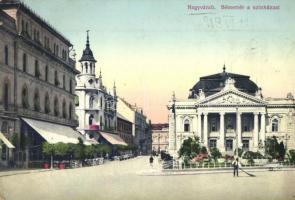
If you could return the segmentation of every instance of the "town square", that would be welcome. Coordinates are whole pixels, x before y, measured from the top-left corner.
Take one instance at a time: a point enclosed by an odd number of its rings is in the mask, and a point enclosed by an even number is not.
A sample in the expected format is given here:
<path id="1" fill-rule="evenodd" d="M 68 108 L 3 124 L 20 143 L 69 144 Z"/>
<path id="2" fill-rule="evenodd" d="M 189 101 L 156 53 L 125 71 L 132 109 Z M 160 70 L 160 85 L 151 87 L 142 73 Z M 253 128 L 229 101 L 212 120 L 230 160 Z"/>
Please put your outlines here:
<path id="1" fill-rule="evenodd" d="M 33 0 L 0 0 L 0 200 L 31 199 L 209 199 L 253 199 L 294 200 L 295 166 L 295 76 L 294 63 L 295 25 L 281 22 L 294 19 L 295 4 L 291 0 L 250 1 L 239 0 L 221 2 L 217 0 L 200 0 L 184 2 L 175 0 L 148 1 L 64 0 L 41 1 Z"/>

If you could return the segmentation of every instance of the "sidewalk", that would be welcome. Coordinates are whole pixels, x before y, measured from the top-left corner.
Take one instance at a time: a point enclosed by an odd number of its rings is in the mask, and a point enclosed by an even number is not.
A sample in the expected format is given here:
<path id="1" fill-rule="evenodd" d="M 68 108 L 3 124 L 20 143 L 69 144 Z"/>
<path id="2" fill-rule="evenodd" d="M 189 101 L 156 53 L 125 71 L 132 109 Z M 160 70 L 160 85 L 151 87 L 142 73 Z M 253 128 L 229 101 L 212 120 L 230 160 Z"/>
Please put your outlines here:
<path id="1" fill-rule="evenodd" d="M 27 174 L 36 173 L 43 172 L 52 171 L 56 169 L 50 170 L 52 169 L 6 169 L 8 170 L 3 169 L 3 171 L 1 168 L 0 173 L 0 178 L 3 177 L 16 175 L 23 174 Z"/>

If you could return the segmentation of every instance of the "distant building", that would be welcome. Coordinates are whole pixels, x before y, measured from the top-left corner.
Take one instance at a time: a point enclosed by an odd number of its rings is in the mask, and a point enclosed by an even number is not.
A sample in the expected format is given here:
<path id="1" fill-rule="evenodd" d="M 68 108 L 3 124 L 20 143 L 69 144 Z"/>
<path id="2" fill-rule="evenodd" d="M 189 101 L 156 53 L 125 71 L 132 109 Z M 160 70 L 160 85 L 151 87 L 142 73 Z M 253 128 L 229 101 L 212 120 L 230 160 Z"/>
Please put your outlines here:
<path id="1" fill-rule="evenodd" d="M 168 152 L 169 138 L 169 127 L 168 123 L 162 123 L 157 124 L 151 124 L 152 134 L 152 148 L 153 152 L 158 152 L 158 153 L 162 151 Z"/>
<path id="2" fill-rule="evenodd" d="M 122 139 L 129 145 L 133 145 L 132 127 L 132 122 L 131 122 L 126 118 L 119 113 L 117 113 L 117 132 Z"/>
<path id="3" fill-rule="evenodd" d="M 133 144 L 138 147 L 138 152 L 144 154 L 149 154 L 151 151 L 151 131 L 149 123 L 147 123 L 147 119 L 145 115 L 143 114 L 143 110 L 140 108 L 134 105 L 132 105 L 122 98 L 118 98 L 118 113 L 129 121 L 132 122 L 132 128 Z"/>
<path id="4" fill-rule="evenodd" d="M 295 149 L 295 101 L 293 96 L 290 92 L 285 98 L 264 98 L 259 87 L 248 76 L 226 72 L 224 65 L 223 72 L 203 77 L 191 88 L 188 100 L 179 101 L 174 97 L 169 103 L 168 107 L 169 111 L 169 152 L 175 156 L 183 141 L 189 137 L 198 136 L 203 146 L 210 148 L 216 147 L 224 154 L 234 154 L 235 149 L 240 148 L 246 151 L 257 151 L 264 152 L 265 142 L 266 138 L 276 136 L 279 141 L 283 141 L 286 149 Z"/>
<path id="5" fill-rule="evenodd" d="M 23 164 L 27 167 L 30 160 L 32 162 L 42 159 L 41 145 L 45 140 L 51 143 L 60 142 L 76 142 L 79 135 L 74 129 L 78 124 L 75 118 L 74 105 L 75 75 L 79 73 L 75 68 L 75 61 L 69 57 L 69 53 L 72 48 L 72 45 L 69 40 L 47 23 L 33 11 L 24 4 L 17 1 L 0 1 L 0 92 L 0 128 L 1 126 L 0 139 L 2 142 L 0 164 L 6 166 L 12 161 L 19 166 Z M 57 128 L 53 131 L 50 127 Z M 11 149 L 15 147 L 13 151 L 7 149 Z"/>
<path id="6" fill-rule="evenodd" d="M 80 68 L 81 73 L 76 76 L 77 85 L 75 91 L 77 96 L 76 109 L 76 113 L 79 121 L 79 125 L 77 129 L 88 139 L 92 139 L 99 140 L 99 137 L 101 137 L 100 131 L 104 131 L 114 133 L 116 129 L 117 121 L 117 103 L 116 88 L 114 84 L 112 92 L 108 92 L 106 87 L 103 85 L 101 71 L 97 78 L 95 73 L 96 67 L 96 61 L 90 48 L 89 36 L 87 31 L 86 47 L 84 50 L 81 59 L 79 60 L 80 64 L 79 70 Z"/>

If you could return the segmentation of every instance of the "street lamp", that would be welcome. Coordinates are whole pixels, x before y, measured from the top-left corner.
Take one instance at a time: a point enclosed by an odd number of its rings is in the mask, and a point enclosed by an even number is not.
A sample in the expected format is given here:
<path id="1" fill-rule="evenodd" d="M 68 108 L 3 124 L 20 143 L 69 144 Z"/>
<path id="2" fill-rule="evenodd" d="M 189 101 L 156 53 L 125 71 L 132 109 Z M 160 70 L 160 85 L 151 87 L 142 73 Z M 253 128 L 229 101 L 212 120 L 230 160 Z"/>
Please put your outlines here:
<path id="1" fill-rule="evenodd" d="M 238 137 L 238 107 L 236 107 L 236 132 L 235 130 L 236 134 L 235 132 L 236 138 L 236 157 L 238 158 L 239 157 L 238 150 L 238 144 L 239 146 L 238 142 L 239 138 Z"/>

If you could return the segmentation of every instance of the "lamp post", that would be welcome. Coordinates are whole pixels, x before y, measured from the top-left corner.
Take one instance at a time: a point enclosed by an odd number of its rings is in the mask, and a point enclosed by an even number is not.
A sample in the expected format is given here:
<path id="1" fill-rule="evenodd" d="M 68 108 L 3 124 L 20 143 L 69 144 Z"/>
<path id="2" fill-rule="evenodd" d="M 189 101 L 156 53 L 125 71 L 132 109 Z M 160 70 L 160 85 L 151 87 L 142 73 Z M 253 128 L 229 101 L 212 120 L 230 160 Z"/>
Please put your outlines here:
<path id="1" fill-rule="evenodd" d="M 238 142 L 239 138 L 238 137 L 238 107 L 236 107 L 236 134 L 235 132 L 236 136 L 236 157 L 238 158 L 239 157 L 238 150 L 238 144 L 239 146 Z"/>
<path id="2" fill-rule="evenodd" d="M 53 169 L 53 144 L 50 144 L 51 148 L 51 169 Z M 51 138 L 51 142 L 53 140 L 52 136 Z"/>

